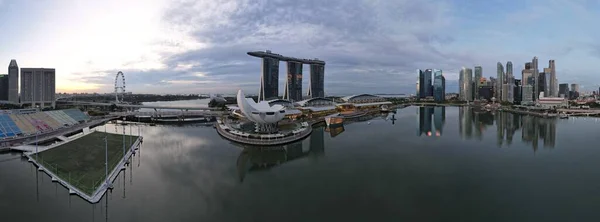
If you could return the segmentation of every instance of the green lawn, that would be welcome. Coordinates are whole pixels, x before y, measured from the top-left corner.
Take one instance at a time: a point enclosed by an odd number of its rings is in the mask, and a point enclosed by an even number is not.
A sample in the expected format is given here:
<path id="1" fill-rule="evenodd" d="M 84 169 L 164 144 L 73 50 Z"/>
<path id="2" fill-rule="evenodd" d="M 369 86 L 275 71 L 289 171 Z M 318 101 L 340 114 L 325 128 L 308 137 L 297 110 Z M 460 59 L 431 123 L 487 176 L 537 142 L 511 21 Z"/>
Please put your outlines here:
<path id="1" fill-rule="evenodd" d="M 108 170 L 109 174 L 123 157 L 123 135 L 98 132 L 94 132 L 75 140 L 46 151 L 39 153 L 39 162 L 58 176 L 89 195 L 91 195 L 105 179 L 105 145 L 104 138 L 107 137 L 108 141 Z M 129 136 L 125 135 L 125 146 L 126 152 L 131 146 Z M 132 143 L 136 141 L 139 136 L 131 136 Z M 35 159 L 36 155 L 31 156 Z"/>

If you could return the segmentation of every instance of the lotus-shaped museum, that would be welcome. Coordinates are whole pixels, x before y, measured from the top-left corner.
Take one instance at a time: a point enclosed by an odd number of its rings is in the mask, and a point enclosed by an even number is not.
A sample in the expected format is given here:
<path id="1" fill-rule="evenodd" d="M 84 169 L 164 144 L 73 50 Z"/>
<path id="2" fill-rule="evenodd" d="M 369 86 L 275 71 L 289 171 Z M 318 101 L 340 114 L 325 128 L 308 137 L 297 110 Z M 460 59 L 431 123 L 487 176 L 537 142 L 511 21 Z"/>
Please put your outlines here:
<path id="1" fill-rule="evenodd" d="M 280 105 L 276 105 L 270 106 L 268 102 L 262 101 L 257 103 L 251 98 L 246 98 L 242 90 L 239 90 L 237 96 L 237 103 L 240 110 L 245 117 L 256 124 L 256 132 L 262 132 L 269 133 L 277 131 L 277 122 L 284 118 L 285 114 L 285 107 Z"/>

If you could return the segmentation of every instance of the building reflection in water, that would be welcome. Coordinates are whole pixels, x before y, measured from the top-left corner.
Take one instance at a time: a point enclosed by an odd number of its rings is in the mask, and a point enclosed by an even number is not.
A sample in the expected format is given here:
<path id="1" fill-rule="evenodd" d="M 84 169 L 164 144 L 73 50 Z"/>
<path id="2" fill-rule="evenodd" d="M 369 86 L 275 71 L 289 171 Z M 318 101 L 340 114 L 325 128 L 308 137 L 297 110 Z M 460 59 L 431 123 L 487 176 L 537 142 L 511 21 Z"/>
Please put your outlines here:
<path id="1" fill-rule="evenodd" d="M 520 130 L 521 136 L 521 140 L 527 144 L 531 144 L 535 153 L 540 146 L 539 142 L 542 141 L 545 148 L 552 148 L 555 146 L 556 132 L 556 118 L 545 118 L 516 114 L 505 112 L 492 112 L 480 111 L 471 107 L 459 107 L 459 132 L 462 138 L 470 139 L 473 138 L 473 127 L 475 130 L 475 137 L 481 141 L 483 133 L 488 127 L 496 127 L 496 140 L 498 146 L 507 145 L 511 145 L 515 135 Z"/>
<path id="2" fill-rule="evenodd" d="M 297 142 L 281 146 L 270 146 L 266 147 L 245 145 L 237 143 L 231 143 L 243 149 L 237 159 L 236 163 L 238 171 L 238 177 L 242 183 L 247 173 L 251 173 L 257 171 L 267 170 L 271 168 L 287 162 L 308 157 L 312 157 L 317 158 L 323 156 L 325 151 L 324 137 L 325 127 L 312 128 L 314 129 L 309 138 L 309 146 L 308 150 L 304 150 L 302 141 Z"/>
<path id="3" fill-rule="evenodd" d="M 417 110 L 418 115 L 417 116 L 417 128 L 418 126 L 417 136 L 425 135 L 428 136 L 441 136 L 443 133 L 443 128 L 445 124 L 445 107 L 441 106 L 432 107 L 434 106 L 426 106 L 424 107 L 419 107 Z"/>
<path id="4" fill-rule="evenodd" d="M 346 130 L 344 128 L 343 124 L 338 126 L 334 127 L 329 127 L 325 128 L 325 132 L 329 132 L 331 137 L 333 138 L 337 136 Z"/>

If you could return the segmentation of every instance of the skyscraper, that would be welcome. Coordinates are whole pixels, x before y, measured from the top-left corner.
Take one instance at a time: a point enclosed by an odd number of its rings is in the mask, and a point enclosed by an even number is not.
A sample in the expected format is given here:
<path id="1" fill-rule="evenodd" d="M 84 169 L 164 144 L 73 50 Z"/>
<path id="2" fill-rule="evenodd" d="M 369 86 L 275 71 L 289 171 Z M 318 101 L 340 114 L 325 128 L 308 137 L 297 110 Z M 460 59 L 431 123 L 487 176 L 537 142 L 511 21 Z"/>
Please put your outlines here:
<path id="1" fill-rule="evenodd" d="M 308 93 L 309 97 L 314 98 L 321 97 L 325 97 L 324 90 L 324 65 L 318 64 L 310 64 L 310 71 L 309 86 Z"/>
<path id="2" fill-rule="evenodd" d="M 571 91 L 576 92 L 580 92 L 579 89 L 580 91 L 579 87 L 579 84 L 571 84 Z"/>
<path id="3" fill-rule="evenodd" d="M 508 61 L 506 65 L 505 81 L 507 85 L 505 93 L 503 92 L 505 95 L 506 93 L 506 98 L 503 98 L 503 101 L 506 101 L 512 103 L 514 102 L 514 80 L 513 69 L 513 65 L 511 61 Z"/>
<path id="4" fill-rule="evenodd" d="M 279 60 L 274 58 L 268 57 L 262 57 L 261 76 L 261 83 L 259 93 L 258 101 L 263 101 L 279 97 L 278 96 L 279 72 Z"/>
<path id="5" fill-rule="evenodd" d="M 549 78 L 550 96 L 554 97 L 558 97 L 558 84 L 556 76 L 555 61 L 553 60 L 549 60 L 549 69 L 550 73 L 548 77 Z M 544 71 L 547 73 L 549 72 Z"/>
<path id="6" fill-rule="evenodd" d="M 445 78 L 442 73 L 442 70 L 437 70 L 437 69 L 433 71 L 434 75 L 434 82 L 433 86 L 434 90 L 434 100 L 437 102 L 441 102 L 445 100 Z"/>
<path id="7" fill-rule="evenodd" d="M 533 100 L 536 101 L 539 96 L 539 91 L 540 93 L 539 87 L 538 76 L 539 78 L 538 60 L 537 56 L 532 59 L 532 65 L 534 80 L 534 88 L 533 93 L 534 91 Z"/>
<path id="8" fill-rule="evenodd" d="M 19 69 L 16 60 L 15 61 L 14 59 L 10 61 L 8 68 L 8 76 L 9 80 L 8 85 L 8 101 L 10 101 L 14 103 L 19 103 L 19 91 L 18 87 L 19 81 Z"/>
<path id="9" fill-rule="evenodd" d="M 0 75 L 0 101 L 8 101 L 9 89 L 9 76 L 7 75 Z"/>
<path id="10" fill-rule="evenodd" d="M 287 79 L 284 92 L 284 99 L 291 101 L 302 101 L 302 70 L 303 64 L 299 62 L 291 61 L 287 61 Z"/>
<path id="11" fill-rule="evenodd" d="M 522 83 L 520 79 L 515 79 L 514 82 L 513 94 L 514 96 L 514 102 L 518 104 L 522 101 L 522 96 L 521 89 Z"/>
<path id="12" fill-rule="evenodd" d="M 569 93 L 569 85 L 566 83 L 564 83 L 559 85 L 559 92 L 558 92 L 560 97 L 568 97 Z"/>
<path id="13" fill-rule="evenodd" d="M 461 100 L 466 101 L 473 101 L 473 74 L 472 69 L 463 67 L 460 72 L 459 83 L 460 81 L 460 90 Z"/>
<path id="14" fill-rule="evenodd" d="M 35 68 L 21 68 L 21 104 L 31 104 L 32 107 L 39 104 L 43 108 L 47 104 L 51 104 L 54 108 L 55 102 L 55 69 Z"/>
<path id="15" fill-rule="evenodd" d="M 474 92 L 475 96 L 474 98 L 475 100 L 479 100 L 480 99 L 479 90 L 480 86 L 481 88 L 482 72 L 482 67 L 480 66 L 475 66 L 474 69 L 474 74 L 475 88 Z"/>
<path id="16" fill-rule="evenodd" d="M 498 101 L 502 101 L 502 95 L 503 85 L 504 85 L 506 81 L 504 75 L 504 68 L 502 64 L 503 63 L 498 62 L 497 65 L 497 80 L 496 91 L 495 96 Z"/>
<path id="17" fill-rule="evenodd" d="M 419 94 L 418 98 L 425 98 L 431 96 L 433 96 L 432 75 L 433 74 L 431 69 L 427 69 L 424 71 L 419 69 L 417 70 L 419 77 Z"/>
<path id="18" fill-rule="evenodd" d="M 538 74 L 538 85 L 539 89 L 538 93 L 544 92 L 544 97 L 549 97 L 549 89 L 547 77 L 548 76 L 546 72 L 542 72 Z M 546 71 L 547 68 L 543 69 Z"/>

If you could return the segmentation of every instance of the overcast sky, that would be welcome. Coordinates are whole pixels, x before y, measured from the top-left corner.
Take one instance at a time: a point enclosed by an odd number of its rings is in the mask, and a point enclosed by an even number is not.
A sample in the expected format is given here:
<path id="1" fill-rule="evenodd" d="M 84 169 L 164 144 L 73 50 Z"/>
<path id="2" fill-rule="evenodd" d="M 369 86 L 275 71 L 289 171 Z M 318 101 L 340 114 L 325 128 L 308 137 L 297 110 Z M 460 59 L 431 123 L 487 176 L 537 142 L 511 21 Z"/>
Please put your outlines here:
<path id="1" fill-rule="evenodd" d="M 600 19 L 600 2 L 588 0 L 364 0 L 260 0 L 248 1 L 218 0 L 196 1 L 136 0 L 0 0 L 0 40 L 2 44 L 0 59 L 8 67 L 10 59 L 16 59 L 20 67 L 42 67 L 57 68 L 57 92 L 108 92 L 114 90 L 114 77 L 119 70 L 125 73 L 127 90 L 136 93 L 233 93 L 240 88 L 251 94 L 259 89 L 260 60 L 249 56 L 245 52 L 268 49 L 283 55 L 306 58 L 318 58 L 327 62 L 325 69 L 326 95 L 364 93 L 415 93 L 416 69 L 441 68 L 448 82 L 448 92 L 457 92 L 457 72 L 462 66 L 471 67 L 482 64 L 485 77 L 495 76 L 497 62 L 513 61 L 518 79 L 525 62 L 535 56 L 539 56 L 540 70 L 547 66 L 549 59 L 556 59 L 558 82 L 580 83 L 583 90 L 597 90 L 600 83 L 600 29 L 596 28 Z M 280 93 L 283 93 L 285 65 L 280 63 Z M 308 82 L 308 66 L 304 65 L 304 90 Z"/>

